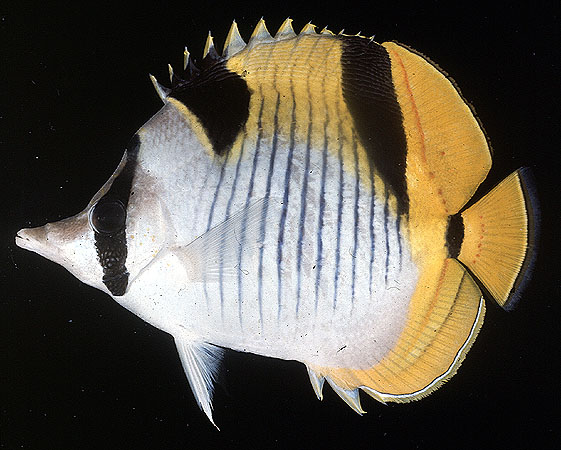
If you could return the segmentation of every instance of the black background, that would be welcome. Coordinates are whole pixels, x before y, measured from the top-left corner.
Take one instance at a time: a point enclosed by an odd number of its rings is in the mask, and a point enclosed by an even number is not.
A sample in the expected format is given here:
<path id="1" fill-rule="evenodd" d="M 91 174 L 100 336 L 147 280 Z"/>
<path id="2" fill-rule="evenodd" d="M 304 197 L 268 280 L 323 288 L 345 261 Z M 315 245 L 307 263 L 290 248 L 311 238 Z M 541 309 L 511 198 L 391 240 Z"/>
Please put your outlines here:
<path id="1" fill-rule="evenodd" d="M 57 449 L 317 448 L 485 448 L 538 449 L 560 448 L 559 323 L 560 314 L 558 156 L 559 148 L 559 44 L 561 40 L 558 2 L 530 2 L 527 7 L 505 2 L 484 6 L 448 7 L 449 2 L 380 3 L 335 2 L 333 6 L 301 2 L 243 3 L 195 2 L 136 4 L 92 2 L 82 4 L 18 3 L 7 1 L 0 6 L 1 91 L 0 132 L 2 167 L 0 330 L 0 448 Z M 262 15 L 273 33 L 289 14 L 298 30 L 311 20 L 318 26 L 375 36 L 377 41 L 398 40 L 428 55 L 456 79 L 465 97 L 474 105 L 494 146 L 494 167 L 481 190 L 485 191 L 521 165 L 533 168 L 542 209 L 542 233 L 535 273 L 518 308 L 508 314 L 489 301 L 484 327 L 458 374 L 436 393 L 417 403 L 385 406 L 363 395 L 361 400 L 368 414 L 360 418 L 326 386 L 324 402 L 316 400 L 302 364 L 228 352 L 214 402 L 218 432 L 197 408 L 170 337 L 141 321 L 102 293 L 82 284 L 60 267 L 14 245 L 13 237 L 19 228 L 54 221 L 80 211 L 117 166 L 129 137 L 162 105 L 146 75 L 153 72 L 165 85 L 168 62 L 179 68 L 185 43 L 195 56 L 201 53 L 210 28 L 220 49 L 234 17 L 245 39 Z"/>

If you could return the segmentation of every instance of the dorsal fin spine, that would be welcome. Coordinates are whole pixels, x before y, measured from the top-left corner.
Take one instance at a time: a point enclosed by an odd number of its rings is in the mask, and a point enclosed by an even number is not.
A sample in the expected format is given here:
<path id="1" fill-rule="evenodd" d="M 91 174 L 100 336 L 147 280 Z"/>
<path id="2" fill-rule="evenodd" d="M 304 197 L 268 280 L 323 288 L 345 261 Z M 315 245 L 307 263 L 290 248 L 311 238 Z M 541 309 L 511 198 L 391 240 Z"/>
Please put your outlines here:
<path id="1" fill-rule="evenodd" d="M 167 96 L 169 95 L 170 91 L 169 89 L 161 85 L 157 80 L 152 74 L 149 74 L 150 79 L 158 95 L 165 104 L 167 101 Z"/>
<path id="2" fill-rule="evenodd" d="M 288 39 L 296 37 L 296 34 L 292 26 L 292 20 L 291 18 L 287 18 L 281 25 L 275 35 L 275 39 L 278 40 Z"/>
<path id="3" fill-rule="evenodd" d="M 300 33 L 301 34 L 316 34 L 315 28 L 317 27 L 310 22 L 303 27 Z"/>
<path id="4" fill-rule="evenodd" d="M 188 64 L 190 61 L 190 54 L 186 46 L 184 50 L 184 51 L 183 70 L 186 71 Z"/>
<path id="5" fill-rule="evenodd" d="M 203 53 L 203 59 L 204 59 L 208 58 L 212 60 L 216 60 L 220 58 L 220 57 L 217 52 L 214 45 L 214 39 L 212 36 L 210 30 L 205 44 L 205 47 Z"/>
<path id="6" fill-rule="evenodd" d="M 239 32 L 236 21 L 234 20 L 226 38 L 223 50 L 223 57 L 228 58 L 239 52 L 245 48 L 246 44 Z"/>
<path id="7" fill-rule="evenodd" d="M 172 66 L 170 65 L 172 64 L 168 64 L 168 68 L 170 83 L 174 84 L 174 71 Z"/>
<path id="8" fill-rule="evenodd" d="M 274 40 L 267 29 L 265 22 L 263 18 L 261 18 L 255 28 L 249 40 L 247 46 L 249 50 L 256 45 L 262 43 L 271 42 Z"/>

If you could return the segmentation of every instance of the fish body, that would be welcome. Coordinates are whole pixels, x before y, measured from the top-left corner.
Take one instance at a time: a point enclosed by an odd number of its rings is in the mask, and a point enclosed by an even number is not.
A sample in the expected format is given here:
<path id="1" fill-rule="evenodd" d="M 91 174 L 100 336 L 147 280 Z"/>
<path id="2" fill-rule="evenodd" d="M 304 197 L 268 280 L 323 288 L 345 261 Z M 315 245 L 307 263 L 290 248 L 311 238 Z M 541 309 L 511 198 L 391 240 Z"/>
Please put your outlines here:
<path id="1" fill-rule="evenodd" d="M 83 281 L 107 293 L 127 309 L 174 337 L 184 368 L 198 403 L 211 420 L 212 386 L 223 348 L 303 362 L 319 399 L 325 379 L 351 407 L 360 413 L 359 388 L 381 401 L 409 401 L 429 394 L 455 373 L 482 324 L 485 308 L 480 285 L 502 306 L 512 306 L 532 259 L 533 207 L 525 170 L 518 170 L 470 208 L 464 208 L 491 168 L 491 156 L 485 135 L 474 114 L 451 81 L 425 57 L 398 43 L 378 43 L 364 37 L 317 33 L 309 24 L 296 36 L 288 19 L 272 38 L 261 20 L 246 45 L 233 24 L 220 58 L 209 35 L 201 68 L 194 67 L 187 51 L 182 79 L 170 69 L 171 89 L 152 80 L 165 106 L 134 135 L 117 170 L 80 214 L 60 222 L 19 232 L 15 242 L 63 265 Z"/>

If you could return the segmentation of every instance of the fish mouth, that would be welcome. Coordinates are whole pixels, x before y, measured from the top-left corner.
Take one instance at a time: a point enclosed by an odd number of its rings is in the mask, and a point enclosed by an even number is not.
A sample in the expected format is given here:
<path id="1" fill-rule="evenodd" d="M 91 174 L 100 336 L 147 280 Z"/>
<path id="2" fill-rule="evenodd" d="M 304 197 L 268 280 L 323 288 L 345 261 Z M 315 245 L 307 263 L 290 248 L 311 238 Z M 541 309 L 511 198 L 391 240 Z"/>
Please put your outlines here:
<path id="1" fill-rule="evenodd" d="M 32 233 L 28 232 L 32 229 L 24 229 L 26 228 L 19 230 L 16 234 L 15 238 L 15 242 L 18 247 L 28 250 L 31 250 L 33 243 Z"/>
<path id="2" fill-rule="evenodd" d="M 35 228 L 26 228 L 22 229 L 16 233 L 15 239 L 15 243 L 17 246 L 26 250 L 32 251 L 45 256 L 46 252 L 46 244 L 48 240 L 46 233 L 45 227 L 37 227 Z"/>

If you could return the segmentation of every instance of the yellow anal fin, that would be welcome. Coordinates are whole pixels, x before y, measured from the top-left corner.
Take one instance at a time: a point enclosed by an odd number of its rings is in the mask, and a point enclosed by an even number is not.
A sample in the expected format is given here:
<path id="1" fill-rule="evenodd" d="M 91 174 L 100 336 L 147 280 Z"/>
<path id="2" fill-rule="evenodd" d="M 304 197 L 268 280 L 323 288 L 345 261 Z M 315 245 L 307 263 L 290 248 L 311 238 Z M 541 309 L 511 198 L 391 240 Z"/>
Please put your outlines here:
<path id="1" fill-rule="evenodd" d="M 325 376 L 331 384 L 335 384 L 342 389 L 349 390 L 360 388 L 379 401 L 405 402 L 421 398 L 429 394 L 454 375 L 477 335 L 483 320 L 485 309 L 479 288 L 464 268 L 455 259 L 447 259 L 425 270 L 418 284 L 417 289 L 412 299 L 409 317 L 397 343 L 380 362 L 364 370 L 344 368 L 312 368 L 320 376 Z"/>
<path id="2" fill-rule="evenodd" d="M 407 174 L 408 188 L 411 198 L 421 198 L 424 203 L 423 209 L 433 214 L 438 211 L 448 215 L 457 213 L 460 209 L 471 197 L 479 185 L 485 178 L 491 166 L 491 156 L 487 141 L 480 125 L 473 112 L 449 77 L 427 58 L 402 45 L 390 41 L 383 44 L 391 58 L 393 81 L 402 113 L 407 142 Z"/>
<path id="3" fill-rule="evenodd" d="M 464 227 L 464 237 L 458 258 L 483 284 L 489 292 L 500 305 L 506 308 L 513 305 L 517 293 L 531 266 L 535 228 L 534 212 L 536 208 L 535 199 L 530 196 L 524 170 L 519 170 L 510 175 L 476 203 L 461 214 Z"/>

